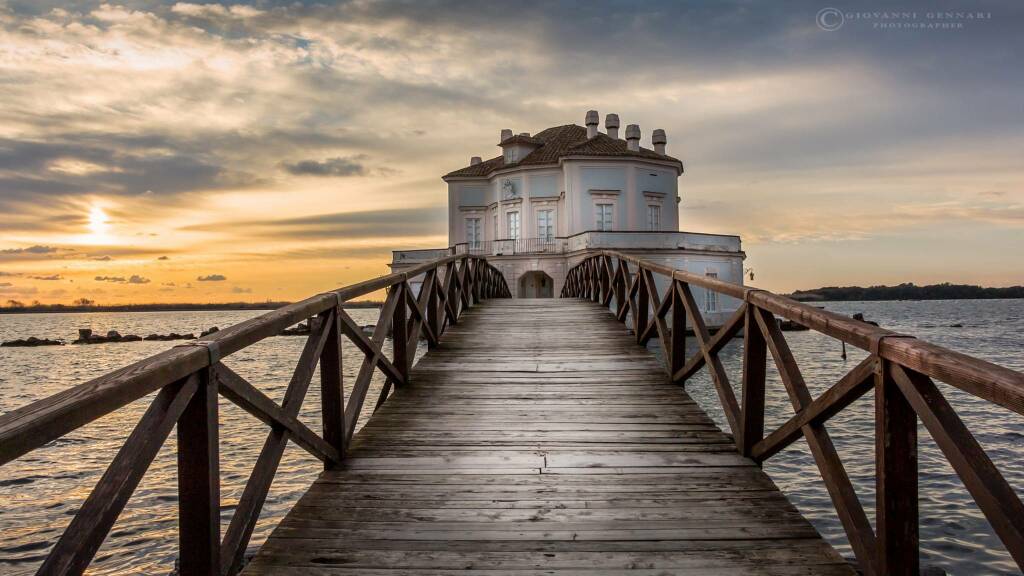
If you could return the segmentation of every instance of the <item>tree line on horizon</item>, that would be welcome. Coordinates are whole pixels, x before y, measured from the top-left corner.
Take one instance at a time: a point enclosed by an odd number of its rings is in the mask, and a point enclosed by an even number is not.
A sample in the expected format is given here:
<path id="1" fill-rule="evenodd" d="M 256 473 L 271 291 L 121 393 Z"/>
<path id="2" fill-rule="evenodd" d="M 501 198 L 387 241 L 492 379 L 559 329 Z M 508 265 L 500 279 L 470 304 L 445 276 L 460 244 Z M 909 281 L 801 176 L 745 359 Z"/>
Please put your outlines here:
<path id="1" fill-rule="evenodd" d="M 903 283 L 893 286 L 880 285 L 865 287 L 855 286 L 837 287 L 833 286 L 807 290 L 798 290 L 789 295 L 794 299 L 804 301 L 872 301 L 895 300 L 936 300 L 959 299 L 997 299 L 1024 298 L 1024 286 L 1015 286 L 998 288 L 973 285 L 945 283 L 922 286 L 911 283 Z"/>
<path id="2" fill-rule="evenodd" d="M 34 301 L 29 304 L 13 299 L 7 300 L 4 307 L 0 308 L 0 313 L 41 312 L 132 312 L 155 311 L 192 311 L 215 310 L 272 310 L 291 304 L 291 302 L 283 301 L 216 303 L 157 303 L 102 305 L 93 300 L 82 298 L 76 300 L 71 304 L 43 304 L 38 301 Z M 367 308 L 380 307 L 382 302 L 372 301 L 345 302 L 345 308 Z"/>

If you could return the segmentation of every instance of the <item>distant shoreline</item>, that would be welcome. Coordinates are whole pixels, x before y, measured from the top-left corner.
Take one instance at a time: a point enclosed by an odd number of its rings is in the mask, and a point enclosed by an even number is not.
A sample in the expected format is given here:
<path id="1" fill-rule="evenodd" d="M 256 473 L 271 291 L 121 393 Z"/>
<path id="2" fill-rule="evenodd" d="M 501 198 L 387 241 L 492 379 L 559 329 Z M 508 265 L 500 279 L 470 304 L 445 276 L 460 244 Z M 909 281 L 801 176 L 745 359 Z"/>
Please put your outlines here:
<path id="1" fill-rule="evenodd" d="M 811 290 L 798 290 L 787 296 L 796 300 L 806 302 L 882 301 L 912 301 L 1017 299 L 1024 298 L 1024 286 L 1015 286 L 999 288 L 982 287 L 973 285 L 941 284 L 921 286 L 909 283 L 893 286 L 880 286 L 862 287 L 858 286 L 836 287 L 824 287 Z"/>
<path id="2" fill-rule="evenodd" d="M 99 305 L 83 306 L 61 305 L 46 305 L 0 308 L 0 314 L 64 313 L 103 312 L 179 312 L 202 311 L 219 311 L 274 310 L 292 303 L 290 302 L 268 302 L 250 303 L 240 302 L 238 303 L 214 303 L 208 304 L 194 303 L 172 304 L 163 303 L 118 305 Z M 343 307 L 352 309 L 369 308 L 379 308 L 382 303 L 373 301 L 357 301 L 345 303 Z"/>

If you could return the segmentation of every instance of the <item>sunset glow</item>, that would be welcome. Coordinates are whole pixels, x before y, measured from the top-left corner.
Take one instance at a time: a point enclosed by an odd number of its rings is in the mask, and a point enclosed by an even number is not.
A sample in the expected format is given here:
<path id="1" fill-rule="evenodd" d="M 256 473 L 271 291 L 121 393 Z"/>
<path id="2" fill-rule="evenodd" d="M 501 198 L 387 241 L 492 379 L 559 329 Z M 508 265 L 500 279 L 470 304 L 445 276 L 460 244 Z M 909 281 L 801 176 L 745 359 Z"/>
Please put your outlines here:
<path id="1" fill-rule="evenodd" d="M 1001 286 L 1022 283 L 1024 269 L 1005 264 L 1005 254 L 1024 252 L 1024 141 L 1020 103 L 1024 75 L 1011 73 L 1023 55 L 1013 26 L 1019 5 L 954 33 L 879 31 L 854 23 L 829 33 L 813 22 L 818 6 L 787 10 L 728 4 L 691 11 L 670 2 L 644 13 L 627 4 L 552 7 L 545 15 L 480 6 L 472 10 L 444 5 L 241 3 L 235 5 L 137 1 L 76 3 L 72 9 L 18 1 L 0 7 L 0 199 L 0 298 L 53 303 L 84 297 L 103 302 L 289 300 L 386 272 L 391 250 L 446 246 L 446 191 L 439 175 L 466 165 L 472 155 L 497 155 L 498 128 L 527 132 L 583 121 L 582 112 L 593 107 L 641 126 L 646 144 L 654 127 L 667 130 L 669 153 L 682 159 L 680 226 L 685 231 L 739 234 L 760 287 L 784 291 L 823 285 L 957 282 Z M 144 278 L 134 284 L 97 278 Z"/>

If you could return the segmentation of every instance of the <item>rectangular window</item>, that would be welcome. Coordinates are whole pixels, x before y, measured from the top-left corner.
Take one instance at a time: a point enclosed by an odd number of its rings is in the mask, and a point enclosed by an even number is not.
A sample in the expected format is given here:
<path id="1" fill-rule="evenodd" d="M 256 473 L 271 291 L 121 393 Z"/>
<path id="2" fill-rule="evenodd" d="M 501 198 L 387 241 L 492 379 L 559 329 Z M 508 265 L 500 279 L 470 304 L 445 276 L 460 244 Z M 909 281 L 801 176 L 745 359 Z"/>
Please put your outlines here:
<path id="1" fill-rule="evenodd" d="M 600 231 L 608 231 L 612 230 L 613 206 L 612 204 L 603 204 L 596 204 L 596 229 Z"/>
<path id="2" fill-rule="evenodd" d="M 466 218 L 466 240 L 470 247 L 478 247 L 482 239 L 480 218 Z"/>
<path id="3" fill-rule="evenodd" d="M 520 238 L 520 216 L 519 212 L 507 212 L 507 235 L 508 239 L 517 240 Z"/>
<path id="4" fill-rule="evenodd" d="M 653 231 L 657 231 L 661 229 L 661 205 L 648 205 L 647 220 L 648 230 Z"/>
<path id="5" fill-rule="evenodd" d="M 719 307 L 719 297 L 718 293 L 708 289 L 705 289 L 705 307 L 704 305 L 705 312 L 717 312 Z M 709 278 L 715 279 L 719 278 L 717 272 L 708 271 L 705 275 Z"/>
<path id="6" fill-rule="evenodd" d="M 493 239 L 500 239 L 501 237 L 499 226 L 499 220 L 497 210 L 495 210 L 492 217 L 493 223 Z"/>
<path id="7" fill-rule="evenodd" d="M 554 236 L 553 210 L 541 210 L 538 211 L 537 230 L 537 235 L 542 241 L 549 242 L 553 240 Z"/>

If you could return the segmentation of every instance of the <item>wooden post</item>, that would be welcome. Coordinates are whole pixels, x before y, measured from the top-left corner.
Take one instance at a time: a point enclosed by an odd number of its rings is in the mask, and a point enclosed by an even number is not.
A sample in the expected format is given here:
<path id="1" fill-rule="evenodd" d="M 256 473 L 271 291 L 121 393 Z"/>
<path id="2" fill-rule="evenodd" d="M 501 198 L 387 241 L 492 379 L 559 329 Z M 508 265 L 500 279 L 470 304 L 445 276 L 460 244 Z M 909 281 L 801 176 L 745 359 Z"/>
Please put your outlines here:
<path id="1" fill-rule="evenodd" d="M 878 357 L 875 379 L 876 446 L 876 522 L 878 565 L 877 573 L 889 576 L 917 576 L 919 571 L 918 465 L 917 450 L 917 420 L 915 412 L 891 376 L 887 362 Z"/>
<path id="2" fill-rule="evenodd" d="M 767 354 L 766 341 L 754 317 L 754 307 L 748 304 L 744 313 L 744 346 L 742 384 L 741 427 L 736 441 L 741 453 L 745 456 L 750 456 L 754 445 L 764 437 L 765 386 Z"/>
<path id="3" fill-rule="evenodd" d="M 637 275 L 638 290 L 637 299 L 637 306 L 634 310 L 635 317 L 634 322 L 635 337 L 638 343 L 643 343 L 642 335 L 647 328 L 649 316 L 649 299 L 648 286 L 644 279 L 644 271 L 638 264 Z"/>
<path id="4" fill-rule="evenodd" d="M 201 371 L 199 387 L 179 419 L 177 428 L 178 448 L 179 519 L 180 574 L 193 576 L 220 576 L 220 501 L 219 476 L 218 397 L 216 380 L 212 376 L 212 368 Z"/>
<path id="5" fill-rule="evenodd" d="M 336 307 L 333 312 L 323 318 L 330 326 L 323 352 L 320 357 L 321 403 L 323 426 L 323 437 L 343 458 L 346 445 L 342 365 L 342 346 L 340 322 L 340 307 Z M 325 468 L 330 468 L 329 464 L 325 462 Z"/>
<path id="6" fill-rule="evenodd" d="M 426 323 L 430 326 L 436 339 L 440 339 L 440 316 L 438 291 L 436 273 L 432 278 L 429 274 L 425 279 L 430 281 L 429 288 L 424 284 L 422 289 L 429 289 L 426 309 L 427 315 Z M 428 349 L 436 348 L 439 343 L 434 340 L 428 340 Z M 454 264 L 450 263 L 446 266 L 450 267 Z"/>
<path id="7" fill-rule="evenodd" d="M 622 310 L 627 307 L 626 296 L 626 290 L 628 289 L 629 277 L 623 261 L 618 259 L 619 279 L 615 286 L 616 316 L 622 318 Z"/>
<path id="8" fill-rule="evenodd" d="M 669 293 L 665 296 L 672 299 L 671 310 L 671 342 L 670 346 L 671 356 L 671 367 L 670 380 L 675 381 L 675 376 L 684 366 L 686 362 L 686 310 L 676 286 L 676 280 L 670 278 Z"/>
<path id="9" fill-rule="evenodd" d="M 399 290 L 398 303 L 393 314 L 392 322 L 393 362 L 407 383 L 411 361 L 408 356 L 408 323 L 407 296 L 404 292 L 406 284 L 402 283 L 395 285 L 392 289 Z"/>

